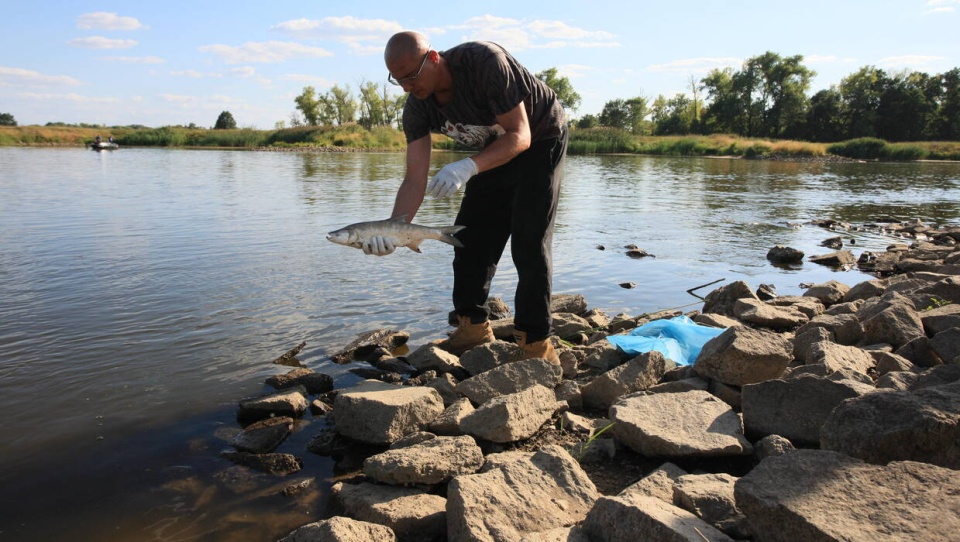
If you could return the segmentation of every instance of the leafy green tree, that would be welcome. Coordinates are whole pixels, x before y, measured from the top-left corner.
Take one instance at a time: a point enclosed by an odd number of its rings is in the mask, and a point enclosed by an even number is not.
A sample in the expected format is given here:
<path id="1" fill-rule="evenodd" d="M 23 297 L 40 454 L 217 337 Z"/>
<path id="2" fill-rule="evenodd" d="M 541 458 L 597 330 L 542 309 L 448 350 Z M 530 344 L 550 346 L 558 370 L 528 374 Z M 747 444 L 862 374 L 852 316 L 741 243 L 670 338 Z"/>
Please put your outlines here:
<path id="1" fill-rule="evenodd" d="M 304 122 L 308 125 L 314 126 L 318 125 L 320 114 L 320 103 L 317 98 L 315 88 L 312 86 L 303 87 L 303 92 L 294 99 L 297 108 L 301 114 Z M 292 125 L 297 126 L 296 121 Z"/>
<path id="2" fill-rule="evenodd" d="M 693 128 L 696 123 L 695 117 L 696 113 L 695 101 L 683 93 L 678 93 L 673 98 L 669 99 L 661 95 L 654 101 L 651 112 L 654 128 L 654 135 L 680 135 L 693 133 Z"/>
<path id="3" fill-rule="evenodd" d="M 960 68 L 955 68 L 939 76 L 940 92 L 938 108 L 932 123 L 933 125 L 931 131 L 935 139 L 947 141 L 960 141 Z"/>
<path id="4" fill-rule="evenodd" d="M 647 132 L 647 124 L 645 119 L 649 112 L 647 106 L 647 99 L 643 97 L 636 97 L 628 99 L 616 99 L 607 102 L 600 114 L 598 120 L 600 126 L 614 127 L 626 130 L 639 135 Z"/>
<path id="5" fill-rule="evenodd" d="M 843 106 L 843 115 L 845 126 L 845 138 L 878 137 L 878 110 L 882 93 L 883 80 L 886 76 L 883 71 L 872 66 L 867 66 L 841 80 L 840 89 Z"/>
<path id="6" fill-rule="evenodd" d="M 599 116 L 598 121 L 601 126 L 611 127 L 623 129 L 627 129 L 629 121 L 630 112 L 625 99 L 615 99 L 606 102 Z"/>
<path id="7" fill-rule="evenodd" d="M 734 72 L 730 67 L 722 70 L 713 69 L 702 81 L 703 85 L 709 99 L 709 103 L 704 112 L 703 122 L 708 133 L 740 133 L 741 118 L 744 114 L 739 98 L 735 92 L 733 76 Z"/>
<path id="8" fill-rule="evenodd" d="M 357 103 L 350 91 L 348 85 L 342 88 L 338 85 L 334 85 L 327 94 L 323 104 L 324 112 L 324 116 L 327 116 L 338 125 L 341 125 L 355 121 L 358 107 Z"/>
<path id="9" fill-rule="evenodd" d="M 391 107 L 388 112 L 390 116 L 391 123 L 393 123 L 398 129 L 402 130 L 402 115 L 407 96 L 405 92 L 395 98 Z"/>
<path id="10" fill-rule="evenodd" d="M 0 126 L 17 126 L 17 123 L 13 115 L 9 113 L 0 113 Z"/>
<path id="11" fill-rule="evenodd" d="M 392 124 L 394 114 L 392 110 L 396 103 L 392 96 L 386 83 L 380 84 L 369 81 L 360 83 L 360 101 L 359 105 L 360 113 L 359 123 L 367 129 L 377 126 Z"/>
<path id="12" fill-rule="evenodd" d="M 222 130 L 229 129 L 236 129 L 237 125 L 236 121 L 232 115 L 229 111 L 223 111 L 218 117 L 215 124 L 214 129 Z"/>
<path id="13" fill-rule="evenodd" d="M 586 129 L 596 127 L 600 125 L 598 116 L 590 114 L 586 114 L 588 115 L 584 115 L 575 121 L 576 128 L 581 129 Z"/>
<path id="14" fill-rule="evenodd" d="M 834 85 L 828 89 L 819 91 L 811 97 L 804 124 L 803 138 L 813 141 L 822 142 L 836 142 L 845 139 L 845 129 L 843 119 L 842 100 L 840 92 Z"/>
<path id="15" fill-rule="evenodd" d="M 908 73 L 904 72 L 891 77 L 885 78 L 878 106 L 878 136 L 888 141 L 918 141 L 926 139 L 931 135 L 928 129 L 936 114 L 937 106 L 934 96 L 928 96 L 927 91 L 932 88 L 929 84 L 930 75 L 918 72 Z"/>
<path id="16" fill-rule="evenodd" d="M 791 132 L 798 133 L 802 128 L 808 104 L 806 94 L 815 73 L 802 65 L 803 56 L 784 57 L 769 51 L 761 55 L 748 59 L 739 71 L 729 69 L 712 71 L 701 83 L 712 100 L 704 116 L 704 121 L 716 132 L 730 132 L 748 136 L 785 137 Z"/>
<path id="17" fill-rule="evenodd" d="M 644 97 L 639 96 L 629 99 L 625 102 L 628 112 L 628 128 L 633 134 L 640 135 L 645 135 L 650 132 L 649 127 L 650 123 L 646 120 L 649 113 L 648 106 L 648 100 Z"/>
<path id="18" fill-rule="evenodd" d="M 578 110 L 582 100 L 580 95 L 574 90 L 568 78 L 559 76 L 556 68 L 550 68 L 534 74 L 536 77 L 548 85 L 556 94 L 561 104 L 564 108 L 575 112 Z"/>

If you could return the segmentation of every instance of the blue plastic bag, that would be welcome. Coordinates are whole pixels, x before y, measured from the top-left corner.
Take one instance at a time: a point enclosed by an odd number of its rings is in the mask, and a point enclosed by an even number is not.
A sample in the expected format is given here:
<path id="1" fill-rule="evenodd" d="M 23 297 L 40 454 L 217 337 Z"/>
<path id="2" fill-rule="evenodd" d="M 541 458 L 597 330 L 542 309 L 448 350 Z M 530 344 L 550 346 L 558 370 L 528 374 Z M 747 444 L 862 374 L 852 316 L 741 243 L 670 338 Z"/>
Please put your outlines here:
<path id="1" fill-rule="evenodd" d="M 613 335 L 606 338 L 609 342 L 629 355 L 635 355 L 655 350 L 660 352 L 667 358 L 681 365 L 689 365 L 695 362 L 704 344 L 711 339 L 721 334 L 725 329 L 699 325 L 686 316 L 681 315 L 670 319 L 656 320 L 635 328 L 627 335 Z"/>

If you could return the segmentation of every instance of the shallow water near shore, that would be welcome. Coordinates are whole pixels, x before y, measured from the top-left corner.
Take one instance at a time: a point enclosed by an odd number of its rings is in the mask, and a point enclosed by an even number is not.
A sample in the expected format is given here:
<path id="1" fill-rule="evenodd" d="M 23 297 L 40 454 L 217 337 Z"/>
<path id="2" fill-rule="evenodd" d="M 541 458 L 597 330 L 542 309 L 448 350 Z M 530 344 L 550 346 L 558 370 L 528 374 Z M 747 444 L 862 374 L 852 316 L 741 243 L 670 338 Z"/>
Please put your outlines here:
<path id="1" fill-rule="evenodd" d="M 234 413 L 238 400 L 264 392 L 264 379 L 288 369 L 270 361 L 304 340 L 308 345 L 298 357 L 308 367 L 334 375 L 339 387 L 357 379 L 326 359 L 360 333 L 383 327 L 408 331 L 412 347 L 443 335 L 449 305 L 451 248 L 427 240 L 420 255 L 405 249 L 383 259 L 327 242 L 324 234 L 351 222 L 387 218 L 402 171 L 403 154 L 343 153 L 311 154 L 134 149 L 99 154 L 86 149 L 0 149 L 0 469 L 0 535 L 25 540 L 270 540 L 320 516 L 335 469 L 331 461 L 304 451 L 318 421 L 308 416 L 281 450 L 304 458 L 304 471 L 284 479 L 239 480 L 229 462 L 216 456 L 237 429 Z M 701 303 L 686 290 L 722 279 L 696 292 L 701 295 L 734 280 L 775 285 L 781 295 L 802 293 L 802 285 L 835 279 L 851 285 L 873 277 L 854 271 L 837 271 L 807 262 L 792 268 L 773 267 L 764 257 L 773 244 L 785 244 L 811 255 L 831 252 L 819 244 L 841 234 L 851 251 L 880 250 L 900 240 L 868 231 L 834 232 L 802 223 L 821 218 L 859 224 L 884 219 L 960 222 L 960 163 L 808 163 L 628 156 L 568 157 L 554 244 L 554 291 L 584 294 L 590 307 L 635 315 L 667 308 L 698 309 Z M 436 226 L 451 224 L 458 200 L 426 201 L 415 222 Z M 511 304 L 516 275 L 507 249 L 491 293 Z M 274 495 L 292 480 L 314 477 L 320 482 L 295 498 Z M 626 256 L 627 244 L 635 244 L 656 257 L 633 260 Z M 445 152 L 435 156 L 435 167 L 461 156 Z"/>

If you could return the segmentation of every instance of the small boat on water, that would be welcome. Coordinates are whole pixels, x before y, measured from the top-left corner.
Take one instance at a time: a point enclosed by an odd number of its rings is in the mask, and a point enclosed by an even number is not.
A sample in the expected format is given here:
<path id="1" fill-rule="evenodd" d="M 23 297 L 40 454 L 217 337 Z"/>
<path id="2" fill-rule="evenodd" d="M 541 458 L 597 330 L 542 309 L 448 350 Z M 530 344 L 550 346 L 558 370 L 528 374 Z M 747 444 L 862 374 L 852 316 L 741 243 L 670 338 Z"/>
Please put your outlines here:
<path id="1" fill-rule="evenodd" d="M 117 143 L 111 142 L 98 141 L 91 144 L 91 148 L 96 151 L 109 150 L 114 150 L 119 149 L 119 145 Z"/>

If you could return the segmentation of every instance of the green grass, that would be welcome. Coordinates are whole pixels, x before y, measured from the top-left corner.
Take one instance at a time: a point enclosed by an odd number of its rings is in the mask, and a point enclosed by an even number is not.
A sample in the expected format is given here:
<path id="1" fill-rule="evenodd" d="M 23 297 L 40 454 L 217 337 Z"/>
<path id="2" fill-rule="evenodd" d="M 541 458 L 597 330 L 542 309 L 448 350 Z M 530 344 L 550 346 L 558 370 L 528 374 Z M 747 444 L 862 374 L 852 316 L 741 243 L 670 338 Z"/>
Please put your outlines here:
<path id="1" fill-rule="evenodd" d="M 356 123 L 339 126 L 312 126 L 275 130 L 256 130 L 251 128 L 224 130 L 171 126 L 156 128 L 139 127 L 37 126 L 0 127 L 0 146 L 81 146 L 91 144 L 97 134 L 105 139 L 112 135 L 121 146 L 200 147 L 213 148 L 306 147 L 401 151 L 406 148 L 403 132 L 392 127 L 382 126 L 368 130 Z M 960 160 L 960 142 L 921 142 L 891 143 L 875 138 L 862 138 L 831 144 L 740 137 L 726 134 L 675 136 L 636 136 L 624 130 L 607 127 L 571 130 L 568 151 L 570 155 L 586 155 L 622 153 L 669 156 L 722 156 L 757 157 L 768 155 L 787 157 L 814 157 L 828 154 L 866 160 L 907 161 L 926 159 L 941 160 Z M 433 149 L 457 151 L 470 151 L 445 136 L 433 134 Z"/>

